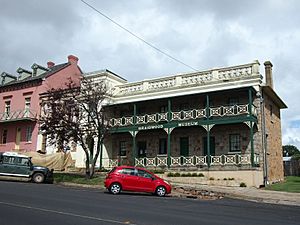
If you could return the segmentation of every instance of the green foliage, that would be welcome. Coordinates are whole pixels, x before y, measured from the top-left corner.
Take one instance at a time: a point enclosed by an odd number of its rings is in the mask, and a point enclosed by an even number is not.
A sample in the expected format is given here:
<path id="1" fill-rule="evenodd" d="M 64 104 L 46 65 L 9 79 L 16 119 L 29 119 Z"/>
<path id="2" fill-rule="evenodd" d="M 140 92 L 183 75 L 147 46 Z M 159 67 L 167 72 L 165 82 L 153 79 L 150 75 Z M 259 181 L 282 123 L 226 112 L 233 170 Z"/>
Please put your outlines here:
<path id="1" fill-rule="evenodd" d="M 235 178 L 228 178 L 228 180 L 235 180 Z"/>
<path id="2" fill-rule="evenodd" d="M 94 175 L 92 179 L 86 178 L 87 177 L 83 174 L 77 174 L 59 173 L 54 173 L 54 182 L 57 183 L 67 182 L 68 183 L 82 184 L 91 185 L 103 185 L 104 179 L 105 178 L 104 175 Z"/>
<path id="3" fill-rule="evenodd" d="M 246 183 L 242 182 L 240 183 L 240 187 L 247 187 Z"/>
<path id="4" fill-rule="evenodd" d="M 169 177 L 204 177 L 203 173 L 195 173 L 197 172 L 189 173 L 191 172 L 185 173 L 179 173 L 177 172 L 175 173 L 170 172 L 166 175 Z"/>
<path id="5" fill-rule="evenodd" d="M 300 153 L 297 153 L 292 156 L 293 159 L 300 160 Z"/>
<path id="6" fill-rule="evenodd" d="M 287 176 L 284 182 L 269 185 L 265 188 L 268 190 L 280 191 L 289 192 L 293 192 L 300 193 L 300 177 L 294 176 Z"/>
<path id="7" fill-rule="evenodd" d="M 215 178 L 214 177 L 210 177 L 209 180 L 215 180 Z"/>
<path id="8" fill-rule="evenodd" d="M 283 147 L 282 145 L 283 156 L 287 156 L 300 155 L 300 151 L 299 150 L 296 146 L 292 145 L 284 145 Z"/>
<path id="9" fill-rule="evenodd" d="M 163 170 L 157 170 L 153 169 L 155 170 L 150 170 L 152 173 L 157 174 L 163 174 L 166 172 Z"/>
<path id="10" fill-rule="evenodd" d="M 173 173 L 171 172 L 170 172 L 166 175 L 169 177 L 173 177 Z"/>
<path id="11" fill-rule="evenodd" d="M 223 180 L 227 180 L 227 178 L 223 178 Z"/>

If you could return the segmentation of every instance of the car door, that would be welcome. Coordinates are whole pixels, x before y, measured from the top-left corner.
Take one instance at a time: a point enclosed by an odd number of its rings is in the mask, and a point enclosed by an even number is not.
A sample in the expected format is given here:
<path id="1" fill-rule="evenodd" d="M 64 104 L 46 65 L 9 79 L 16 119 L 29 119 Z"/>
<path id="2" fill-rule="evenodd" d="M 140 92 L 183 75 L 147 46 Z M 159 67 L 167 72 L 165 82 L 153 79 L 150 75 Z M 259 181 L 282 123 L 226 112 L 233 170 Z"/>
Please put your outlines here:
<path id="1" fill-rule="evenodd" d="M 0 175 L 6 176 L 10 176 L 14 174 L 14 166 L 13 161 L 14 157 L 8 156 L 3 156 L 3 157 L 0 170 Z"/>
<path id="2" fill-rule="evenodd" d="M 25 177 L 29 177 L 31 172 L 30 163 L 29 165 L 29 160 L 28 158 L 18 157 L 17 159 L 16 157 L 14 164 L 15 164 L 15 168 L 14 172 L 16 176 Z"/>
<path id="3" fill-rule="evenodd" d="M 125 190 L 132 191 L 136 191 L 136 190 L 138 179 L 137 175 L 136 177 L 136 172 L 134 168 L 123 168 L 121 172 L 120 170 L 120 182 L 122 186 L 122 189 Z"/>
<path id="4" fill-rule="evenodd" d="M 138 181 L 137 184 L 137 189 L 141 192 L 154 192 L 155 186 L 155 182 L 153 178 L 152 174 L 151 174 L 144 170 L 138 169 L 137 172 Z"/>

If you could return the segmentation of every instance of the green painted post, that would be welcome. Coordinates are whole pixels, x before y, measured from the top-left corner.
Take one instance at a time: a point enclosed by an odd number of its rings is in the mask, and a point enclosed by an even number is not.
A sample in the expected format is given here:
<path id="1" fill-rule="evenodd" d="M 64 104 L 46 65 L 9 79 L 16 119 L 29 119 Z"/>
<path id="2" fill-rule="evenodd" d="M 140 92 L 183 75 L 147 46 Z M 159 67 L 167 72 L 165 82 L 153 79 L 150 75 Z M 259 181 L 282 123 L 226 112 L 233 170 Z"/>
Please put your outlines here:
<path id="1" fill-rule="evenodd" d="M 171 135 L 170 128 L 168 128 L 168 136 L 167 143 L 168 141 L 167 145 L 168 143 L 167 152 L 167 162 L 168 168 L 170 168 L 171 162 Z"/>
<path id="2" fill-rule="evenodd" d="M 211 157 L 210 154 L 210 129 L 208 124 L 207 126 L 207 164 L 209 169 L 210 165 Z"/>
<path id="3" fill-rule="evenodd" d="M 135 166 L 136 151 L 136 133 L 137 132 L 133 131 L 133 145 L 132 149 L 133 155 L 132 153 L 133 157 L 133 166 Z"/>
<path id="4" fill-rule="evenodd" d="M 210 166 L 211 157 L 210 154 L 210 127 L 208 123 L 207 128 L 207 163 L 209 169 Z M 209 120 L 210 113 L 209 110 L 209 95 L 206 95 L 206 112 L 207 120 Z"/>
<path id="5" fill-rule="evenodd" d="M 249 104 L 248 102 L 249 110 L 249 116 L 253 115 L 252 114 L 252 100 L 253 102 L 252 97 L 252 91 L 250 87 L 248 90 L 248 98 Z"/>
<path id="6" fill-rule="evenodd" d="M 253 123 L 254 122 L 250 121 L 250 136 L 251 152 L 251 164 L 253 168 L 254 166 L 254 139 L 253 141 L 254 137 L 253 139 L 254 134 L 253 129 Z"/>
<path id="7" fill-rule="evenodd" d="M 167 147 L 167 162 L 168 168 L 170 168 L 171 162 L 171 136 L 170 132 L 171 134 L 171 130 L 168 126 L 168 132 Z M 168 116 L 167 114 L 168 119 L 168 123 L 170 123 L 171 119 L 171 101 L 172 100 L 168 99 Z"/>
<path id="8" fill-rule="evenodd" d="M 132 134 L 133 138 L 132 152 L 133 160 L 133 166 L 135 166 L 136 150 L 136 133 L 135 129 Z M 133 105 L 133 119 L 134 129 L 136 128 L 136 120 L 137 108 L 135 102 Z"/>
<path id="9" fill-rule="evenodd" d="M 251 120 L 250 122 L 250 137 L 251 153 L 251 164 L 253 168 L 254 166 L 254 140 L 253 136 L 254 136 L 253 126 L 253 122 Z M 249 109 L 249 114 L 250 118 L 252 114 L 252 101 L 253 103 L 252 94 L 252 89 L 250 88 L 249 87 L 248 92 Z"/>

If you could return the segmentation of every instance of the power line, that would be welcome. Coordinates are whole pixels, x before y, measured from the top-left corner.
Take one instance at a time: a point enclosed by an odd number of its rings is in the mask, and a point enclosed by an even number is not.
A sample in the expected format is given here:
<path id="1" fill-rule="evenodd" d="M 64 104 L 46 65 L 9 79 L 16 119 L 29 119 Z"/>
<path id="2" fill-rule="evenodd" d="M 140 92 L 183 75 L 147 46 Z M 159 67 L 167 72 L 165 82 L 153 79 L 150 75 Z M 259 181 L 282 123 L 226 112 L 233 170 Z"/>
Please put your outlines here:
<path id="1" fill-rule="evenodd" d="M 178 59 L 177 59 L 164 51 L 159 49 L 159 48 L 150 43 L 132 32 L 117 22 L 112 19 L 108 16 L 103 13 L 90 4 L 83 0 L 80 1 L 95 11 L 99 14 L 107 19 L 125 31 L 141 41 L 150 47 L 154 49 L 164 55 L 181 64 L 195 71 L 199 71 L 198 70 L 189 65 Z"/>

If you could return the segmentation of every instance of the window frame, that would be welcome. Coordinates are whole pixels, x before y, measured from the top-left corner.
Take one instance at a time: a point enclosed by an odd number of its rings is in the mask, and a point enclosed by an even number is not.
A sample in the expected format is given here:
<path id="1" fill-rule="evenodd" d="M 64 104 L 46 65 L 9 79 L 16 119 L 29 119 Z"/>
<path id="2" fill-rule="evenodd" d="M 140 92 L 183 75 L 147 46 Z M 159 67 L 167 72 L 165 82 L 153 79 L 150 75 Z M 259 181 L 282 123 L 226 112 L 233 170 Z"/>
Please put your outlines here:
<path id="1" fill-rule="evenodd" d="M 233 134 L 229 134 L 229 153 L 240 153 L 241 151 L 241 135 L 239 133 L 235 133 Z M 234 145 L 237 146 L 239 147 L 237 148 L 235 148 Z M 235 140 L 232 140 L 232 138 L 235 138 Z M 239 150 L 236 150 L 237 149 Z"/>
<path id="2" fill-rule="evenodd" d="M 0 142 L 1 140 L 0 144 L 4 144 L 2 145 L 7 144 L 8 129 L 3 129 L 1 134 L 1 138 Z"/>

